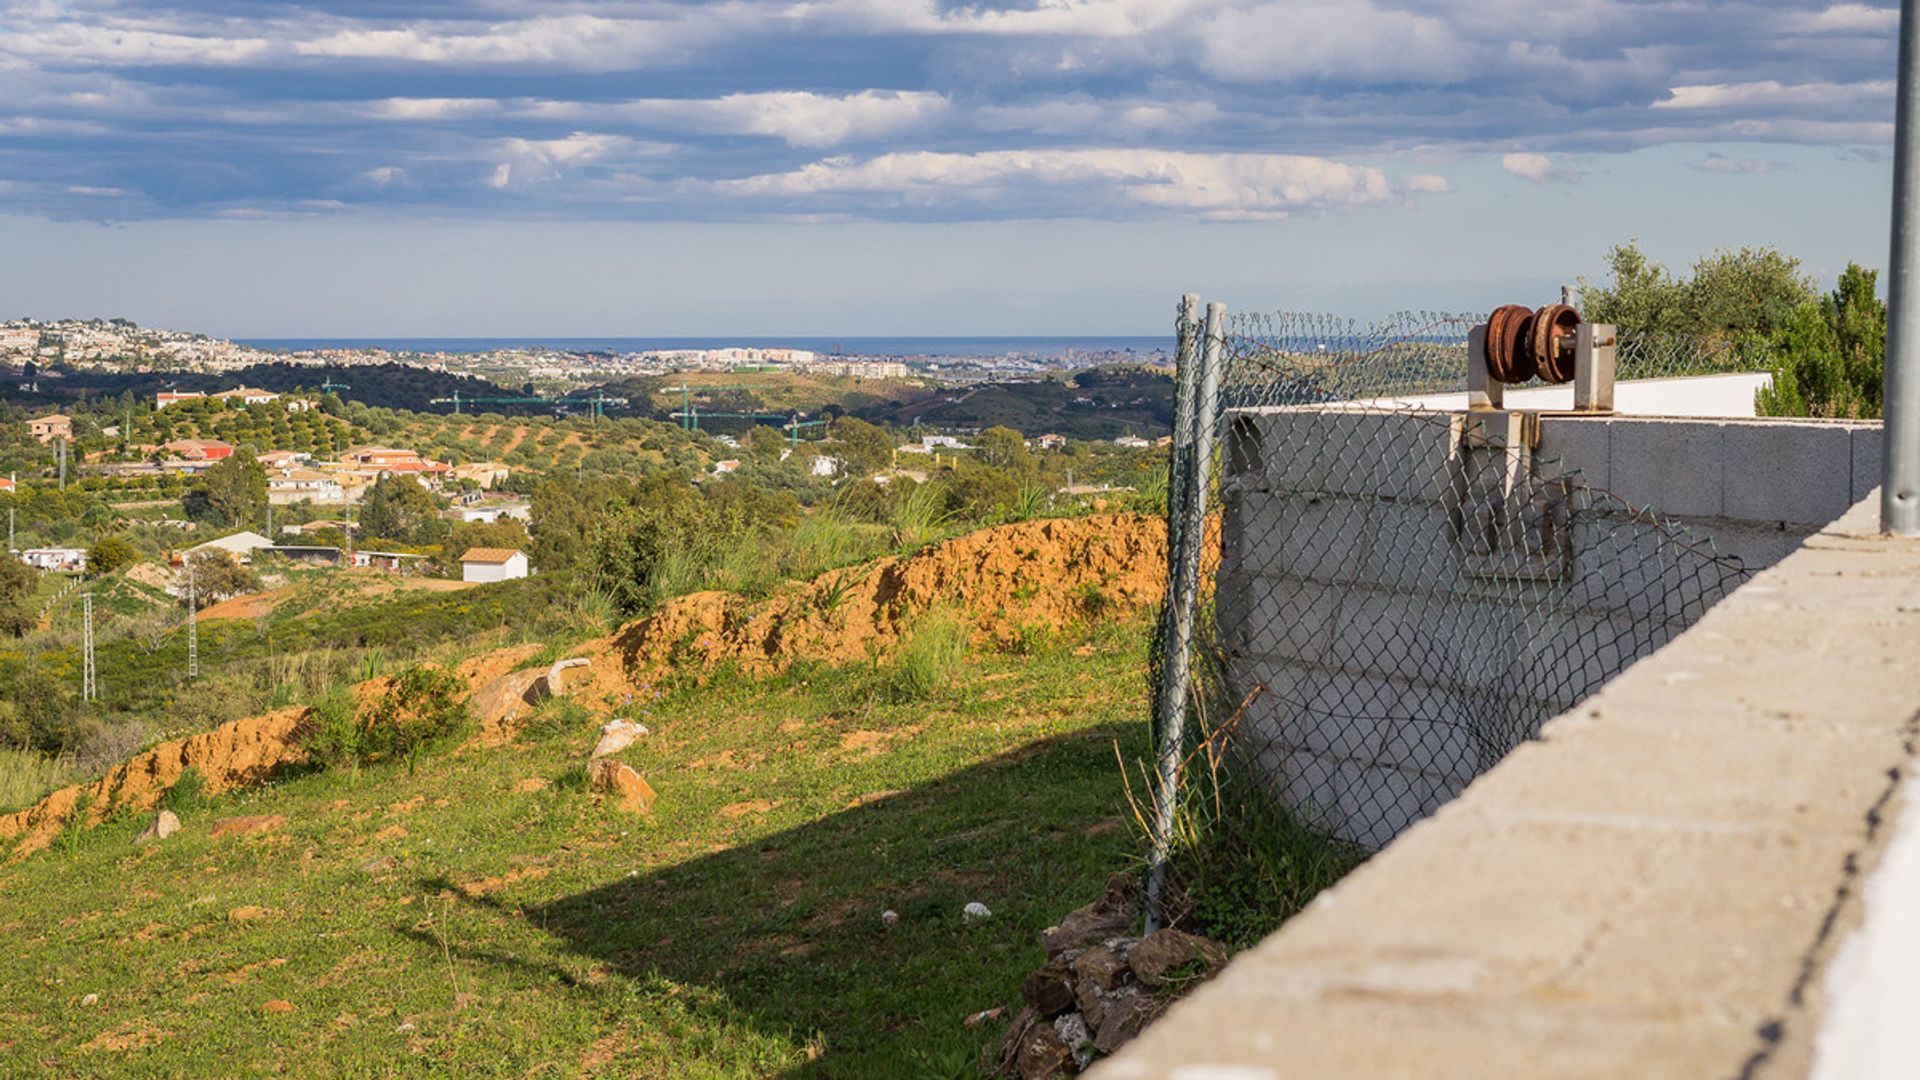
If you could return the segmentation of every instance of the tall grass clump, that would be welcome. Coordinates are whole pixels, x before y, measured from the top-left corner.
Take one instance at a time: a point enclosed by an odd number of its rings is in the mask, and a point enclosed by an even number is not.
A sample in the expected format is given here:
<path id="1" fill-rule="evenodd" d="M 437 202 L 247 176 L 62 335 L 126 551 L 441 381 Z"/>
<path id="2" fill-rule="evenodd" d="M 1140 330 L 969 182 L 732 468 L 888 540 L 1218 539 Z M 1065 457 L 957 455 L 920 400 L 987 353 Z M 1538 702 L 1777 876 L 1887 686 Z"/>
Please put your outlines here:
<path id="1" fill-rule="evenodd" d="M 892 700 L 904 702 L 921 701 L 934 697 L 949 686 L 965 658 L 970 629 L 953 611 L 934 609 L 922 615 L 909 630 L 885 677 L 885 689 Z"/>
<path id="2" fill-rule="evenodd" d="M 30 806 L 49 793 L 78 779 L 67 763 L 59 759 L 31 751 L 14 749 L 0 749 L 0 812 L 6 812 Z"/>
<path id="3" fill-rule="evenodd" d="M 1234 738 L 1248 701 L 1229 701 L 1225 694 L 1224 658 L 1210 632 L 1215 623 L 1210 602 L 1198 613 L 1192 658 L 1187 736 L 1176 771 L 1176 798 L 1162 921 L 1220 941 L 1237 950 L 1257 942 L 1363 861 L 1368 852 L 1304 821 L 1282 805 L 1256 774 L 1257 764 L 1244 755 Z M 1154 769 L 1150 763 L 1140 763 L 1141 788 L 1127 782 L 1127 795 L 1142 851 L 1148 847 Z M 1158 701 L 1160 668 L 1156 664 L 1149 678 L 1149 702 Z M 1156 632 L 1151 648 L 1161 649 Z"/>
<path id="4" fill-rule="evenodd" d="M 910 551 L 936 538 L 938 534 L 955 515 L 947 506 L 947 493 L 940 484 L 927 483 L 913 487 L 898 498 L 892 509 L 891 521 L 896 545 Z"/>

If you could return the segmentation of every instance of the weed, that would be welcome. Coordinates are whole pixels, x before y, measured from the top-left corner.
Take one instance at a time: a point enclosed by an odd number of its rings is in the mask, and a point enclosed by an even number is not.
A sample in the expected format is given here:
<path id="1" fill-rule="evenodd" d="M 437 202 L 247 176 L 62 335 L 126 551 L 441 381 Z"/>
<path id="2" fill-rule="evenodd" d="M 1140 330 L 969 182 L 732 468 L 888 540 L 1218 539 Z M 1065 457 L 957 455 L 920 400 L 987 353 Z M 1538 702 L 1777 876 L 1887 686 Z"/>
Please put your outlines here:
<path id="1" fill-rule="evenodd" d="M 63 760 L 27 750 L 0 749 L 0 812 L 30 805 L 48 793 L 76 779 L 70 766 Z"/>
<path id="2" fill-rule="evenodd" d="M 576 762 L 565 767 L 552 779 L 553 790 L 564 792 L 584 792 L 588 788 L 589 780 L 585 764 Z"/>
<path id="3" fill-rule="evenodd" d="M 927 700 L 947 688 L 965 657 L 969 634 L 967 626 L 952 612 L 942 609 L 934 609 L 922 615 L 910 630 L 886 674 L 886 689 L 893 700 L 906 702 Z"/>
<path id="4" fill-rule="evenodd" d="M 204 809 L 211 804 L 213 797 L 208 790 L 204 776 L 196 767 L 188 765 L 160 799 L 160 806 L 183 818 Z"/>
<path id="5" fill-rule="evenodd" d="M 1020 656 L 1037 656 L 1052 648 L 1058 639 L 1058 634 L 1049 624 L 1041 623 L 1022 623 L 1015 628 L 1013 637 L 1007 644 L 1007 651 Z"/>
<path id="6" fill-rule="evenodd" d="M 558 697 L 548 697 L 530 712 L 521 728 L 521 734 L 538 740 L 569 733 L 577 733 L 590 729 L 593 713 L 575 700 Z"/>

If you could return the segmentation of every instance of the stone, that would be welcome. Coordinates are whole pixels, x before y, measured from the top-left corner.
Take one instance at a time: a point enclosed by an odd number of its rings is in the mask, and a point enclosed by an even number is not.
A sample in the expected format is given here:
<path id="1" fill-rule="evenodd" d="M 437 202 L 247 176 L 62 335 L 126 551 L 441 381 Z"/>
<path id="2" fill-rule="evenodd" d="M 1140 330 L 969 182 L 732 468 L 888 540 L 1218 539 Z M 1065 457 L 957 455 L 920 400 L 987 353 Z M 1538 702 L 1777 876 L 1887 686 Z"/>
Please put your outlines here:
<path id="1" fill-rule="evenodd" d="M 1016 1075 L 1018 1052 L 1024 1040 L 1038 1021 L 1035 1011 L 1029 1006 L 1016 1014 L 1004 1036 L 997 1047 L 990 1046 L 982 1050 L 980 1064 L 982 1073 L 994 1076 Z"/>
<path id="2" fill-rule="evenodd" d="M 1072 969 L 1077 983 L 1088 984 L 1101 990 L 1112 990 L 1119 986 L 1129 973 L 1128 953 L 1115 945 L 1104 944 L 1089 949 L 1073 961 Z"/>
<path id="3" fill-rule="evenodd" d="M 182 827 L 179 819 L 172 811 L 163 809 L 158 812 L 154 820 L 136 839 L 136 843 L 142 844 L 156 840 L 163 840 L 178 831 Z"/>
<path id="4" fill-rule="evenodd" d="M 1051 1024 L 1032 1023 L 1024 1030 L 1015 1050 L 1014 1069 L 1020 1080 L 1048 1080 L 1077 1071 L 1073 1050 Z"/>
<path id="5" fill-rule="evenodd" d="M 1084 1018 L 1077 1013 L 1067 1013 L 1054 1020 L 1054 1029 L 1071 1052 L 1076 1071 L 1090 1064 L 1093 1056 L 1092 1035 Z"/>
<path id="6" fill-rule="evenodd" d="M 650 733 L 646 727 L 630 720 L 616 719 L 602 726 L 600 737 L 591 754 L 594 759 L 605 757 L 624 749 L 637 739 Z"/>
<path id="7" fill-rule="evenodd" d="M 81 998 L 80 1003 L 83 1007 L 91 1007 L 98 1003 L 99 998 L 97 993 L 88 993 Z"/>
<path id="8" fill-rule="evenodd" d="M 894 910 L 889 909 L 883 911 L 879 917 L 884 926 L 891 927 L 897 926 L 900 921 L 900 915 Z"/>
<path id="9" fill-rule="evenodd" d="M 970 923 L 991 918 L 993 912 L 983 904 L 978 902 L 969 902 L 963 909 L 962 915 L 964 922 Z"/>
<path id="10" fill-rule="evenodd" d="M 594 788 L 617 798 L 620 808 L 635 813 L 646 813 L 656 799 L 655 792 L 643 777 L 629 766 L 603 758 L 591 761 L 588 770 L 590 782 Z"/>
<path id="11" fill-rule="evenodd" d="M 1137 912 L 1135 902 L 1135 884 L 1131 875 L 1117 874 L 1110 878 L 1104 895 L 1098 900 L 1068 914 L 1058 925 L 1043 932 L 1042 941 L 1048 955 L 1053 956 L 1071 949 L 1097 944 L 1127 933 L 1133 926 Z"/>
<path id="12" fill-rule="evenodd" d="M 1114 1053 L 1155 1019 L 1164 1008 L 1164 1001 L 1130 986 L 1115 995 L 1107 1003 L 1104 1016 L 1097 1026 L 1092 1047 L 1102 1055 Z"/>
<path id="13" fill-rule="evenodd" d="M 214 838 L 230 835 L 249 835 L 275 831 L 285 824 L 286 818 L 282 815 L 253 815 L 232 817 L 216 820 L 212 825 L 209 835 Z"/>
<path id="14" fill-rule="evenodd" d="M 1198 962 L 1206 972 L 1225 963 L 1227 956 L 1224 946 L 1208 939 L 1168 928 L 1157 931 L 1138 942 L 1128 955 L 1128 962 L 1135 977 L 1147 987 L 1158 988 L 1175 981 L 1174 972 Z"/>
<path id="15" fill-rule="evenodd" d="M 1052 1017 L 1073 1007 L 1076 999 L 1075 981 L 1069 965 L 1056 960 L 1027 975 L 1020 990 L 1025 1001 L 1042 1017 Z"/>

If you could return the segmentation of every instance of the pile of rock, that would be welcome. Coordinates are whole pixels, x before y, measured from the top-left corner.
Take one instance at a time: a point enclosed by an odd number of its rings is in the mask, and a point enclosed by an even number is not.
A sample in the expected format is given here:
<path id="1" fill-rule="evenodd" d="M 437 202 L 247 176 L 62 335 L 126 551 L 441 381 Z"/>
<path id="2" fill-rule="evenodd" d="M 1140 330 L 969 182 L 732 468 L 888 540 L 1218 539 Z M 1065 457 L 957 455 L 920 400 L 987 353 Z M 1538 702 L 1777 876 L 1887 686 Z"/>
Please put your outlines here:
<path id="1" fill-rule="evenodd" d="M 1226 948 L 1215 941 L 1167 928 L 1142 938 L 1128 935 L 1138 916 L 1134 884 L 1128 876 L 1115 875 L 1101 899 L 1075 911 L 1041 935 L 1048 962 L 1026 978 L 1021 989 L 1027 1006 L 1017 1015 L 992 1064 L 1001 1074 L 1032 1080 L 1075 1074 L 1098 1056 L 1112 1053 L 1156 1019 L 1173 1000 L 1226 961 Z"/>
<path id="2" fill-rule="evenodd" d="M 588 765 L 588 779 L 593 787 L 614 797 L 621 808 L 636 813 L 646 813 L 655 800 L 655 793 L 645 779 L 629 765 L 611 760 L 611 756 L 649 732 L 644 726 L 625 719 L 616 719 L 604 725 Z"/>

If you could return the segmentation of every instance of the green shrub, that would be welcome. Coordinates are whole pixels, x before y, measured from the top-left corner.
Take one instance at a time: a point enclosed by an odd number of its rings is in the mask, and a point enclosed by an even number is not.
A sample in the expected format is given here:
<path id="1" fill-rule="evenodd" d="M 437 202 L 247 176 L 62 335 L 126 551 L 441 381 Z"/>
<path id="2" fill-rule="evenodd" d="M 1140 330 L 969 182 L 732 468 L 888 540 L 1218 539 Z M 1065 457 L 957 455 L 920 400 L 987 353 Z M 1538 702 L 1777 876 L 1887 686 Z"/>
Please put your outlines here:
<path id="1" fill-rule="evenodd" d="M 203 809 L 211 803 L 213 797 L 207 788 L 203 774 L 195 766 L 188 766 L 163 795 L 160 802 L 161 807 L 183 817 Z"/>
<path id="2" fill-rule="evenodd" d="M 328 768 L 353 770 L 360 764 L 363 754 L 363 734 L 352 692 L 343 687 L 333 687 L 311 707 L 304 746 L 314 760 Z"/>
<path id="3" fill-rule="evenodd" d="M 889 696 L 898 701 L 922 701 L 936 695 L 950 684 L 966 653 L 970 629 L 953 613 L 945 610 L 934 610 L 923 615 L 909 631 L 886 676 L 886 686 Z"/>
<path id="4" fill-rule="evenodd" d="M 396 675 L 385 693 L 357 709 L 350 691 L 334 690 L 313 707 L 305 746 L 314 759 L 327 767 L 351 769 L 381 761 L 405 761 L 411 774 L 423 752 L 465 730 L 471 718 L 463 681 L 453 673 L 436 667 L 412 666 Z"/>

